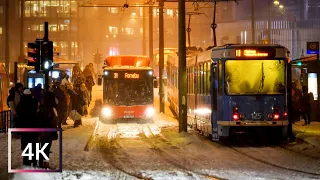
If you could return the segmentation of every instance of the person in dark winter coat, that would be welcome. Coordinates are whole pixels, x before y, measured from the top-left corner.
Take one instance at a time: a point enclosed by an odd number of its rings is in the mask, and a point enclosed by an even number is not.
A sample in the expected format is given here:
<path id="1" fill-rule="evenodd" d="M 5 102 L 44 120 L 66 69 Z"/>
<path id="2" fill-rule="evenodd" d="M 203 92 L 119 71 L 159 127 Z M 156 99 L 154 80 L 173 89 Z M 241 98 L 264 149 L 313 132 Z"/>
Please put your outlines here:
<path id="1" fill-rule="evenodd" d="M 24 90 L 24 91 L 20 101 L 18 104 L 16 109 L 17 113 L 17 117 L 16 126 L 19 128 L 35 128 L 39 127 L 39 123 L 37 120 L 38 101 L 31 96 L 31 91 L 28 89 Z M 38 133 L 34 132 L 28 132 L 26 133 L 21 133 L 21 149 L 22 151 L 27 147 L 28 143 L 32 143 L 32 153 L 36 154 L 35 153 L 36 148 L 35 146 L 38 141 Z M 28 165 L 29 167 L 32 163 L 35 167 L 37 163 L 35 155 L 32 160 L 29 160 L 28 157 L 23 157 L 23 165 Z"/>
<path id="2" fill-rule="evenodd" d="M 43 104 L 42 104 L 38 113 L 38 117 L 40 122 L 40 127 L 43 128 L 57 128 L 57 116 L 54 108 L 58 105 L 56 104 L 55 99 L 55 95 L 51 92 L 45 92 L 43 96 Z M 57 140 L 58 136 L 57 132 L 41 132 L 40 135 L 40 142 L 42 147 L 45 143 L 46 143 L 50 144 L 45 148 L 44 152 L 49 158 L 49 155 L 52 143 L 53 140 Z M 45 160 L 42 156 L 40 156 L 39 163 L 39 167 L 49 168 L 49 162 Z"/>
<path id="3" fill-rule="evenodd" d="M 40 83 L 38 84 L 37 85 L 34 89 L 34 95 L 35 99 L 37 99 L 40 104 L 41 100 L 41 97 L 42 93 L 41 95 L 42 87 L 42 86 Z"/>
<path id="4" fill-rule="evenodd" d="M 58 119 L 58 128 L 61 128 L 61 124 L 66 124 L 67 114 L 67 101 L 66 97 L 64 93 L 64 86 L 60 85 L 62 86 L 58 86 L 54 89 L 54 93 L 58 101 L 57 107 Z"/>
<path id="5" fill-rule="evenodd" d="M 71 104 L 71 110 L 76 110 L 81 116 L 83 113 L 83 107 L 85 104 L 85 103 L 81 96 L 76 93 L 73 89 L 68 89 L 67 92 L 70 96 Z M 82 122 L 81 117 L 80 119 L 76 119 L 76 121 L 74 118 L 75 124 L 74 122 L 74 127 L 79 127 L 77 126 L 82 125 Z"/>
<path id="6" fill-rule="evenodd" d="M 92 101 L 92 87 L 95 85 L 93 77 L 90 75 L 86 77 L 86 81 L 85 84 L 87 89 L 89 93 L 89 101 Z"/>

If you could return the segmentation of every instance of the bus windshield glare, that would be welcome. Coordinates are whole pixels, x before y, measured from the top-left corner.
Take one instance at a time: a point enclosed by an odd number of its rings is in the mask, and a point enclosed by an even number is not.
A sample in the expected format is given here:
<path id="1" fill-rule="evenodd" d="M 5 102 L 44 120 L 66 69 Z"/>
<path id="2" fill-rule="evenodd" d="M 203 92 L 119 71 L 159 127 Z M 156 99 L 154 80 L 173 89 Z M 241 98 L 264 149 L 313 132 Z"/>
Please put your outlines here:
<path id="1" fill-rule="evenodd" d="M 254 94 L 285 94 L 285 60 L 229 60 L 225 62 L 225 80 L 224 78 L 225 86 L 225 90 L 226 94 L 231 95 Z"/>
<path id="2" fill-rule="evenodd" d="M 151 104 L 153 103 L 152 84 L 153 83 L 149 83 L 149 80 L 138 80 L 134 81 L 122 80 L 107 80 L 107 83 L 105 83 L 106 100 L 108 101 L 108 104 L 117 105 L 123 105 L 127 106 L 138 105 Z"/>

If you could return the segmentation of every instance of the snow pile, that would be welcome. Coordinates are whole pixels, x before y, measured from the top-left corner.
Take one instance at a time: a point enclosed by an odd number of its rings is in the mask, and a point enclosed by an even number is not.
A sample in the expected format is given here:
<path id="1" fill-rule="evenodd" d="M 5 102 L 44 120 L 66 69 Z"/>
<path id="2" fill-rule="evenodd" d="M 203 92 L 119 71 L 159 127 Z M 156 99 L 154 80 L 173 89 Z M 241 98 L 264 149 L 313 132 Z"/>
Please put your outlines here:
<path id="1" fill-rule="evenodd" d="M 74 180 L 89 180 L 108 179 L 112 179 L 112 178 L 109 173 L 99 171 L 95 172 L 96 171 L 64 171 L 61 173 L 18 173 L 14 176 L 13 180 L 57 180 L 61 179 Z"/>

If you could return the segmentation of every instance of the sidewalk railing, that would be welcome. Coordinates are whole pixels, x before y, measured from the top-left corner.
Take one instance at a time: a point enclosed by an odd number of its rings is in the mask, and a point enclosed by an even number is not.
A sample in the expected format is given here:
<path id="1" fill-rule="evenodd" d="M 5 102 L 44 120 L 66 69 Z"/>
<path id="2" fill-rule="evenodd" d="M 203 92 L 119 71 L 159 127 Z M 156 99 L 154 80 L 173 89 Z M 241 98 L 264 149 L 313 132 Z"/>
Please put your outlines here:
<path id="1" fill-rule="evenodd" d="M 8 128 L 10 128 L 11 124 L 11 114 L 10 110 L 6 110 L 4 111 L 0 111 L 0 133 L 6 133 L 8 132 Z"/>

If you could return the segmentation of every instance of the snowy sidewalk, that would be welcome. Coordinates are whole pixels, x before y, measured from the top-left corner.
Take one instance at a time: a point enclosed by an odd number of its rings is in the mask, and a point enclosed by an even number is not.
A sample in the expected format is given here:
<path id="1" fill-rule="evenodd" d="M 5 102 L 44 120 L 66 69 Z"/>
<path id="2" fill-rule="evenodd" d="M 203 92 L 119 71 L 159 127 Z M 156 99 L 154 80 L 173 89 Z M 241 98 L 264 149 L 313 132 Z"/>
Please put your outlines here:
<path id="1" fill-rule="evenodd" d="M 320 149 L 320 122 L 313 121 L 310 125 L 304 125 L 304 120 L 300 120 L 300 121 L 293 124 L 293 130 L 296 135 L 296 138 L 301 139 L 314 146 Z"/>

